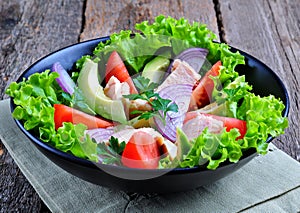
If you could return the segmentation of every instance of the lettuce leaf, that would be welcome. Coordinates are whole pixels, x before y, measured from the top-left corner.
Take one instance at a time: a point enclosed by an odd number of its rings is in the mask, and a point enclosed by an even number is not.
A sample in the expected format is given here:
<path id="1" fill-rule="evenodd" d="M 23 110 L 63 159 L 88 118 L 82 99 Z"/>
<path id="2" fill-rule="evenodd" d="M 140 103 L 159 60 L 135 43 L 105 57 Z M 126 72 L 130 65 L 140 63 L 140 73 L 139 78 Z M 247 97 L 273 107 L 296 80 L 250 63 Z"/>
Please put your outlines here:
<path id="1" fill-rule="evenodd" d="M 235 53 L 231 51 L 229 46 L 223 43 L 221 44 L 214 41 L 218 37 L 204 24 L 196 22 L 191 23 L 185 18 L 178 19 L 161 15 L 156 17 L 153 23 L 151 24 L 147 21 L 142 22 L 135 25 L 135 29 L 140 33 L 134 33 L 130 30 L 123 30 L 117 33 L 113 33 L 108 41 L 99 43 L 93 52 L 93 60 L 98 62 L 101 61 L 107 61 L 109 55 L 113 50 L 117 50 L 127 65 L 136 73 L 140 71 L 146 63 L 152 59 L 155 54 L 159 54 L 157 51 L 161 48 L 166 48 L 175 55 L 188 48 L 193 47 L 199 47 L 208 49 L 209 51 L 207 58 L 211 65 L 221 59 L 223 65 L 220 77 L 221 81 L 224 82 L 231 78 L 236 78 L 239 74 L 233 70 L 239 64 L 244 64 L 244 57 L 238 52 Z M 84 57 L 78 61 L 76 66 L 81 67 L 82 63 L 86 57 Z"/>
<path id="2" fill-rule="evenodd" d="M 188 20 L 184 18 L 178 19 L 170 17 L 166 17 L 161 15 L 156 17 L 154 23 L 150 25 L 148 21 L 146 21 L 136 24 L 135 28 L 141 32 L 146 35 L 163 35 L 170 38 L 173 52 L 176 56 L 178 54 L 182 51 L 190 47 L 200 47 L 205 48 L 210 50 L 208 56 L 209 60 L 215 57 L 217 50 L 218 44 L 212 41 L 218 37 L 214 33 L 207 28 L 205 24 L 201 24 L 197 22 L 193 22 L 191 25 Z"/>
<path id="3" fill-rule="evenodd" d="M 59 103 L 56 93 L 56 89 L 53 85 L 54 80 L 58 77 L 58 73 L 51 73 L 48 69 L 42 73 L 36 73 L 30 76 L 27 80 L 25 79 L 19 83 L 13 82 L 7 89 L 5 93 L 12 97 L 14 102 L 17 106 L 12 114 L 14 118 L 24 121 L 24 126 L 26 130 L 37 129 L 41 127 L 48 128 L 50 132 L 54 130 L 54 125 L 53 118 L 54 110 L 51 104 Z M 42 135 L 46 142 L 48 137 L 46 135 Z"/>
<path id="4" fill-rule="evenodd" d="M 244 56 L 241 55 L 238 51 L 234 53 L 234 52 L 231 51 L 229 46 L 228 45 L 224 43 L 220 43 L 218 49 L 220 56 L 219 60 L 221 60 L 222 64 L 219 77 L 221 83 L 225 84 L 232 81 L 233 80 L 240 75 L 235 71 L 235 67 L 238 65 L 244 65 L 245 63 Z"/>
<path id="5" fill-rule="evenodd" d="M 128 30 L 124 31 L 124 30 L 118 33 L 114 33 L 109 37 L 111 38 L 104 43 L 100 42 L 93 53 L 100 61 L 106 62 L 108 58 L 110 53 L 115 50 L 122 56 L 124 61 L 135 73 L 139 72 L 142 68 L 150 59 L 154 57 L 155 53 L 162 47 L 171 46 L 170 38 L 161 36 L 145 36 L 140 34 L 136 34 L 132 37 L 132 31 Z"/>
<path id="6" fill-rule="evenodd" d="M 53 137 L 52 142 L 53 142 L 55 147 L 60 150 L 64 152 L 70 152 L 74 155 L 81 158 L 87 158 L 92 161 L 97 161 L 97 157 L 96 152 L 97 144 L 94 142 L 92 140 L 88 135 L 85 136 L 84 132 L 87 128 L 85 125 L 81 124 L 73 125 L 73 124 L 69 122 L 65 122 L 62 127 L 58 128 L 56 135 Z"/>
<path id="7" fill-rule="evenodd" d="M 26 81 L 25 77 L 20 83 L 12 82 L 6 91 L 7 92 L 5 93 L 14 98 L 14 103 L 17 105 L 22 105 L 22 103 L 25 107 L 26 103 L 30 100 L 30 97 L 41 98 L 43 103 L 47 105 L 48 106 L 50 106 L 55 103 L 58 103 L 55 86 L 52 86 L 54 80 L 58 77 L 58 73 L 50 73 L 50 70 L 47 70 L 41 73 L 36 73 L 30 76 Z"/>
<path id="8" fill-rule="evenodd" d="M 75 125 L 71 123 L 64 123 L 57 131 L 55 130 L 54 115 L 54 109 L 53 104 L 58 103 L 66 102 L 66 99 L 64 99 L 62 91 L 57 84 L 55 80 L 58 76 L 58 73 L 47 70 L 41 73 L 36 73 L 18 83 L 14 82 L 7 88 L 6 93 L 13 98 L 14 103 L 17 105 L 12 114 L 14 118 L 23 121 L 25 130 L 31 130 L 34 135 L 38 135 L 41 140 L 52 145 L 58 149 L 65 152 L 69 152 L 78 157 L 85 158 L 95 161 L 97 160 L 96 153 L 96 144 L 89 138 L 84 136 L 84 131 L 86 130 L 86 126 L 81 124 Z"/>
<path id="9" fill-rule="evenodd" d="M 244 96 L 243 101 L 241 105 L 237 110 L 237 119 L 247 120 L 247 131 L 243 141 L 242 145 L 245 149 L 251 147 L 256 148 L 257 152 L 261 154 L 267 154 L 267 145 L 266 141 L 269 136 L 275 137 L 281 134 L 284 134 L 284 130 L 288 127 L 288 122 L 287 118 L 282 116 L 282 112 L 285 107 L 281 100 L 277 99 L 272 95 L 264 97 L 259 96 L 249 92 L 249 93 Z"/>
<path id="10" fill-rule="evenodd" d="M 222 83 L 226 82 L 227 80 L 236 78 L 239 74 L 234 70 L 237 65 L 241 64 L 245 64 L 244 57 L 238 52 L 232 52 L 228 44 L 222 43 L 218 43 L 214 41 L 217 37 L 213 32 L 208 29 L 206 25 L 197 22 L 189 23 L 187 19 L 182 18 L 177 20 L 177 19 L 170 17 L 166 17 L 162 15 L 156 17 L 153 24 L 149 24 L 149 22 L 145 21 L 139 24 L 136 24 L 136 29 L 146 35 L 164 35 L 170 37 L 171 42 L 171 46 L 175 55 L 188 48 L 193 47 L 198 47 L 205 48 L 209 50 L 209 52 L 207 56 L 207 60 L 212 64 L 216 63 L 218 60 L 222 60 L 222 68 L 220 72 L 220 79 Z"/>
<path id="11" fill-rule="evenodd" d="M 220 134 L 210 133 L 206 127 L 198 137 L 192 140 L 193 146 L 189 152 L 184 158 L 182 162 L 180 162 L 180 167 L 189 167 L 191 168 L 197 166 L 201 166 L 205 165 L 209 169 L 216 169 L 220 164 L 228 159 L 231 162 L 237 162 L 242 155 L 242 150 L 240 144 L 235 140 L 239 135 L 238 129 L 232 129 L 229 133 L 224 129 Z"/>
<path id="12" fill-rule="evenodd" d="M 252 90 L 252 86 L 248 84 L 245 80 L 245 76 L 244 75 L 236 77 L 233 81 L 228 81 L 226 82 L 222 85 L 220 82 L 219 76 L 213 77 L 211 77 L 214 82 L 214 88 L 212 93 L 212 97 L 219 105 L 221 104 L 225 104 L 225 108 L 227 109 L 222 111 L 222 116 L 232 117 L 237 118 L 237 114 L 238 104 L 241 99 Z"/>
<path id="13" fill-rule="evenodd" d="M 252 88 L 245 80 L 245 76 L 239 76 L 231 82 L 227 82 L 222 89 L 218 88 L 217 82 L 217 78 L 213 78 L 215 85 L 213 93 L 214 97 L 219 104 L 225 104 L 228 108 L 224 111 L 228 114 L 221 116 L 233 117 L 247 121 L 247 131 L 244 137 L 241 139 L 235 140 L 240 135 L 238 129 L 232 129 L 228 132 L 224 130 L 219 134 L 214 134 L 205 129 L 196 139 L 192 140 L 193 146 L 182 162 L 179 163 L 180 167 L 191 167 L 204 165 L 209 169 L 215 169 L 223 162 L 227 160 L 230 162 L 236 162 L 241 158 L 244 151 L 253 148 L 260 154 L 266 154 L 268 146 L 267 140 L 269 136 L 275 137 L 284 133 L 284 129 L 288 127 L 288 122 L 287 118 L 282 116 L 282 112 L 285 107 L 281 100 L 277 99 L 272 95 L 261 97 L 250 92 Z M 168 166 L 166 159 L 160 165 Z"/>
<path id="14" fill-rule="evenodd" d="M 84 64 L 86 59 L 92 59 L 90 55 L 85 55 L 83 56 L 79 59 L 76 61 L 75 65 L 78 70 L 81 70 L 83 66 L 83 64 Z M 74 81 L 75 83 L 77 80 L 77 76 L 76 79 L 72 78 Z"/>
<path id="15" fill-rule="evenodd" d="M 266 141 L 269 136 L 275 137 L 284 133 L 284 129 L 288 127 L 288 122 L 287 118 L 282 116 L 282 112 L 285 107 L 282 101 L 271 95 L 264 97 L 251 93 L 252 87 L 245 80 L 245 76 L 238 76 L 231 82 L 225 83 L 223 88 L 219 89 L 219 85 L 216 85 L 218 79 L 214 78 L 215 86 L 212 97 L 219 103 L 225 103 L 227 107 L 225 116 L 229 117 L 233 117 L 247 122 L 247 132 L 242 142 L 242 149 L 255 148 L 259 154 L 265 154 L 267 149 L 267 145 Z"/>

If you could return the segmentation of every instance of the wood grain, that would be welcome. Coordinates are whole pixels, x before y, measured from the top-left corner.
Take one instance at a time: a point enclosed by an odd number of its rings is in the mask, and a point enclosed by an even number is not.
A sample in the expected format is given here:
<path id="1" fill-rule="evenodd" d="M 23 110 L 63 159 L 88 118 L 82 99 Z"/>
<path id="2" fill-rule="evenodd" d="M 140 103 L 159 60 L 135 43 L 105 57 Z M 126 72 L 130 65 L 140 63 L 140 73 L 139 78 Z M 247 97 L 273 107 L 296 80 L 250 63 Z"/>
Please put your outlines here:
<path id="1" fill-rule="evenodd" d="M 177 1 L 167 0 L 129 0 L 119 1 L 115 0 L 107 1 L 87 0 L 85 14 L 85 22 L 84 29 L 80 37 L 81 41 L 108 35 L 114 32 L 117 32 L 121 30 L 128 29 L 134 30 L 134 24 L 147 20 L 151 23 L 155 17 L 161 14 L 167 16 L 178 18 L 184 17 L 190 20 L 190 22 L 197 21 L 207 24 L 212 31 L 218 35 L 217 19 L 216 19 L 213 2 L 210 0 L 202 0 L 201 2 L 193 0 Z"/>
<path id="2" fill-rule="evenodd" d="M 0 35 L 1 43 L 0 66 L 1 74 L 0 92 L 1 94 L 0 98 L 2 98 L 4 89 L 3 85 L 15 80 L 26 68 L 38 59 L 53 51 L 63 47 L 77 42 L 81 27 L 82 9 L 82 2 L 80 1 L 75 2 L 71 0 L 66 2 L 62 0 L 53 2 L 31 1 L 21 1 L 16 0 L 12 1 L 4 1 L 5 4 L 1 3 L 1 17 L 0 21 L 1 27 Z"/>
<path id="3" fill-rule="evenodd" d="M 82 11 L 83 1 L 61 0 L 53 1 L 3 0 L 0 4 L 0 42 L 1 46 L 0 61 L 0 100 L 6 97 L 3 92 L 9 83 L 16 80 L 20 74 L 36 60 L 55 50 L 78 41 L 81 28 Z M 26 179 L 22 174 L 5 148 L 0 141 L 0 150 L 2 150 L 2 154 L 0 154 L 0 212 L 36 212 L 47 211 L 47 209 Z"/>
<path id="4" fill-rule="evenodd" d="M 49 1 L 27 0 L 1 0 L 0 8 L 0 100 L 7 97 L 3 94 L 5 89 L 10 82 L 16 80 L 20 74 L 36 60 L 55 50 L 73 43 L 107 35 L 122 29 L 133 29 L 135 23 L 146 20 L 153 21 L 155 16 L 161 14 L 177 18 L 184 17 L 192 21 L 198 21 L 207 24 L 212 31 L 219 35 L 218 28 L 224 33 L 221 39 L 236 47 L 244 50 L 260 59 L 273 69 L 284 81 L 288 88 L 291 100 L 291 108 L 289 117 L 290 127 L 285 134 L 274 141 L 276 145 L 296 159 L 300 160 L 300 132 L 298 126 L 300 120 L 299 109 L 300 105 L 299 100 L 300 52 L 300 16 L 300 2 L 295 0 L 267 0 L 263 1 L 257 0 L 186 0 L 182 1 L 162 0 L 125 0 L 121 1 L 113 0 L 65 0 Z M 48 210 L 15 164 L 0 140 L 0 212 L 47 212 Z M 217 22 L 216 13 L 219 17 L 219 21 Z M 220 8 L 217 12 L 213 8 Z"/>
<path id="5" fill-rule="evenodd" d="M 300 1 L 286 0 L 279 1 L 273 0 L 268 0 L 264 1 L 256 0 L 250 1 L 246 0 L 232 1 L 227 0 L 223 1 L 219 1 L 222 18 L 222 22 L 224 29 L 224 39 L 230 44 L 249 53 L 258 58 L 265 63 L 282 79 L 288 90 L 290 99 L 289 127 L 284 134 L 273 141 L 279 148 L 288 153 L 294 158 L 300 161 L 300 130 L 299 128 L 300 116 L 299 112 L 300 108 L 300 97 L 299 93 L 300 81 L 300 15 Z"/>

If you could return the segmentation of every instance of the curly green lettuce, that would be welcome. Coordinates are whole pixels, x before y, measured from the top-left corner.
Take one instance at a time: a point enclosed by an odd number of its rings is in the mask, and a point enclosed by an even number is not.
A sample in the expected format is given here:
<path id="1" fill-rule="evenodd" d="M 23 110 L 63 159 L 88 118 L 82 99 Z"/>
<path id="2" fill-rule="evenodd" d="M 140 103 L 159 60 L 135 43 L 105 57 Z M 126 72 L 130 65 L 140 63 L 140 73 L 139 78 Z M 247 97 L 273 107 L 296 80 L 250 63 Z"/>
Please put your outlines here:
<path id="1" fill-rule="evenodd" d="M 222 89 L 217 89 L 218 85 L 215 84 L 214 95 L 215 100 L 221 105 L 226 105 L 226 110 L 221 112 L 221 116 L 233 117 L 247 121 L 247 131 L 245 135 L 242 139 L 236 139 L 240 134 L 237 129 L 232 129 L 228 132 L 224 130 L 219 134 L 211 133 L 206 129 L 196 138 L 190 141 L 193 144 L 191 149 L 179 164 L 180 167 L 192 167 L 205 165 L 209 169 L 216 169 L 223 161 L 236 162 L 243 156 L 243 154 L 246 150 L 255 149 L 258 154 L 266 154 L 268 146 L 267 140 L 270 136 L 275 137 L 283 133 L 288 124 L 287 118 L 282 116 L 282 112 L 285 107 L 281 100 L 278 99 L 271 95 L 263 97 L 251 93 L 252 88 L 245 80 L 245 76 L 239 76 L 233 81 L 227 84 L 226 83 Z M 172 165 L 167 159 L 163 159 L 160 163 L 161 167 L 163 164 L 167 169 L 168 165 Z M 212 79 L 216 82 L 216 78 Z"/>
<path id="2" fill-rule="evenodd" d="M 284 129 L 288 127 L 288 119 L 282 116 L 282 111 L 284 110 L 285 106 L 281 100 L 276 98 L 272 95 L 261 97 L 251 92 L 252 88 L 245 80 L 245 75 L 236 77 L 233 81 L 226 84 L 221 89 L 217 89 L 218 85 L 215 85 L 213 95 L 219 104 L 225 103 L 227 107 L 226 114 L 225 116 L 236 118 L 247 122 L 247 132 L 243 140 L 242 149 L 252 148 L 251 147 L 256 149 L 258 153 L 265 154 L 268 146 L 266 141 L 269 136 L 275 137 L 284 133 Z"/>
<path id="3" fill-rule="evenodd" d="M 261 97 L 252 93 L 248 93 L 248 94 L 244 96 L 243 101 L 241 105 L 237 111 L 237 118 L 247 121 L 247 127 L 248 129 L 244 138 L 243 139 L 242 148 L 251 147 L 256 148 L 257 152 L 261 154 L 267 154 L 267 149 L 268 143 L 265 142 L 269 136 L 275 137 L 281 135 L 279 134 L 284 134 L 284 130 L 288 127 L 288 119 L 282 116 L 282 112 L 285 107 L 281 100 L 278 99 L 271 95 L 265 97 Z"/>
<path id="4" fill-rule="evenodd" d="M 109 56 L 112 51 L 117 50 L 122 57 L 128 68 L 134 71 L 134 73 L 138 73 L 146 63 L 153 58 L 156 53 L 160 48 L 170 46 L 171 44 L 169 38 L 161 36 L 145 36 L 140 34 L 136 34 L 132 37 L 132 31 L 128 30 L 124 31 L 124 30 L 117 33 L 113 33 L 110 37 L 110 39 L 103 43 L 101 41 L 92 53 L 95 55 L 94 60 L 102 61 L 106 62 Z"/>
<path id="5" fill-rule="evenodd" d="M 25 129 L 29 130 L 33 129 L 44 128 L 54 131 L 54 125 L 53 118 L 54 110 L 52 105 L 59 102 L 56 93 L 56 89 L 53 83 L 58 76 L 58 73 L 50 73 L 50 70 L 46 70 L 45 72 L 40 73 L 36 73 L 30 76 L 27 80 L 23 79 L 20 83 L 12 82 L 5 92 L 12 97 L 16 107 L 13 113 L 13 117 L 19 120 L 23 120 Z M 42 138 L 47 141 L 48 136 L 42 135 Z"/>
<path id="6" fill-rule="evenodd" d="M 179 163 L 180 167 L 188 167 L 193 168 L 191 167 L 206 165 L 208 169 L 216 169 L 220 164 L 228 159 L 231 162 L 237 162 L 242 155 L 242 151 L 239 143 L 235 140 L 239 135 L 238 129 L 233 129 L 229 132 L 226 132 L 225 129 L 220 134 L 210 133 L 207 128 L 199 135 L 199 136 L 191 141 L 193 145 L 191 149 L 180 164 Z"/>
<path id="7" fill-rule="evenodd" d="M 117 33 L 113 33 L 108 41 L 99 43 L 93 52 L 93 59 L 95 62 L 106 61 L 112 51 L 117 50 L 130 70 L 133 70 L 135 74 L 140 71 L 145 65 L 149 61 L 153 58 L 155 54 L 160 54 L 158 50 L 163 49 L 166 51 L 170 51 L 173 56 L 190 47 L 199 47 L 208 49 L 209 52 L 207 57 L 208 61 L 212 64 L 221 59 L 223 65 L 220 78 L 223 83 L 229 79 L 233 79 L 238 76 L 238 73 L 233 70 L 239 64 L 244 64 L 244 57 L 238 52 L 232 52 L 227 44 L 214 42 L 217 36 L 203 24 L 197 22 L 189 23 L 187 19 L 182 18 L 177 20 L 178 19 L 161 15 L 156 17 L 153 23 L 151 24 L 147 21 L 142 22 L 135 25 L 135 28 L 138 33 L 134 33 L 130 30 L 123 30 Z M 79 69 L 81 68 L 83 63 L 88 56 L 84 56 L 75 63 Z"/>
<path id="8" fill-rule="evenodd" d="M 16 107 L 12 114 L 14 118 L 24 122 L 24 129 L 32 131 L 34 135 L 38 135 L 41 140 L 52 145 L 62 151 L 71 153 L 76 156 L 89 159 L 93 161 L 97 161 L 96 154 L 96 144 L 89 138 L 84 136 L 84 131 L 86 130 L 86 126 L 81 124 L 75 125 L 71 123 L 66 123 L 56 131 L 55 129 L 54 116 L 54 109 L 53 104 L 67 102 L 64 98 L 63 92 L 58 86 L 55 80 L 59 75 L 58 73 L 47 70 L 41 73 L 36 73 L 18 83 L 12 82 L 5 92 L 12 97 Z"/>
<path id="9" fill-rule="evenodd" d="M 89 136 L 84 134 L 84 133 L 87 128 L 84 124 L 79 124 L 75 125 L 69 122 L 64 122 L 62 127 L 58 128 L 57 132 L 53 138 L 52 137 L 52 142 L 54 143 L 56 148 L 64 152 L 70 152 L 74 155 L 81 158 L 87 158 L 92 161 L 97 161 L 98 159 L 96 151 L 97 147 L 97 143 L 94 142 Z"/>
<path id="10" fill-rule="evenodd" d="M 232 52 L 227 44 L 214 42 L 217 37 L 212 31 L 208 29 L 206 25 L 198 22 L 194 22 L 190 24 L 187 19 L 183 18 L 177 20 L 177 19 L 170 17 L 166 17 L 161 15 L 156 17 L 154 23 L 150 24 L 146 21 L 136 25 L 136 29 L 143 33 L 145 36 L 152 35 L 162 35 L 166 36 L 170 39 L 171 43 L 171 47 L 175 55 L 188 48 L 193 47 L 199 47 L 204 48 L 208 50 L 207 60 L 212 64 L 216 63 L 219 60 L 221 60 L 223 66 L 221 70 L 220 79 L 222 83 L 227 81 L 229 79 L 233 79 L 239 75 L 234 69 L 239 64 L 245 64 L 244 57 L 238 52 Z"/>

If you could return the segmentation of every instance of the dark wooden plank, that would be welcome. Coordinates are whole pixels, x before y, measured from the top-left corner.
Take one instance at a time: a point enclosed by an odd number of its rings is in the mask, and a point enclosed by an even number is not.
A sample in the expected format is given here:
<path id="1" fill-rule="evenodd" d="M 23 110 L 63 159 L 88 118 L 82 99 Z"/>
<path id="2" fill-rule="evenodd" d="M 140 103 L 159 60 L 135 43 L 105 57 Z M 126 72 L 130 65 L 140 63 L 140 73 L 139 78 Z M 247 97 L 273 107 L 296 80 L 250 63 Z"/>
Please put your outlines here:
<path id="1" fill-rule="evenodd" d="M 1 99 L 3 96 L 3 90 L 8 83 L 16 79 L 24 69 L 38 59 L 55 50 L 60 48 L 77 42 L 81 27 L 82 11 L 82 1 L 74 1 L 70 0 L 66 1 L 61 0 L 53 2 L 32 1 L 22 1 L 14 0 L 12 1 L 1 1 L 0 22 L 1 26 L 0 30 L 1 48 L 0 61 L 1 79 L 0 87 Z"/>
<path id="2" fill-rule="evenodd" d="M 19 75 L 31 64 L 38 59 L 55 50 L 78 41 L 81 28 L 83 1 L 62 0 L 56 1 L 13 0 L 0 1 L 0 42 L 1 46 L 0 53 L 0 100 L 6 97 L 4 94 L 4 90 L 10 82 L 16 80 Z M 20 171 L 3 145 L 0 140 L 0 212 L 35 212 L 48 211 L 34 190 Z"/>
<path id="3" fill-rule="evenodd" d="M 291 103 L 289 117 L 289 127 L 284 135 L 277 138 L 274 142 L 278 147 L 300 162 L 300 131 L 299 126 L 300 116 L 299 112 L 300 108 L 300 97 L 299 92 L 300 82 L 299 78 L 300 74 L 300 12 L 300 1 L 288 0 L 276 1 L 272 0 L 260 1 L 236 0 L 232 1 L 226 0 L 224 1 L 219 1 L 222 18 L 222 22 L 224 29 L 224 38 L 228 43 L 253 55 L 267 64 L 270 68 L 274 70 L 283 81 L 287 87 L 289 94 Z"/>
<path id="4" fill-rule="evenodd" d="M 103 36 L 106 36 L 114 32 L 117 32 L 123 29 L 129 29 L 133 30 L 135 23 L 147 20 L 150 22 L 153 21 L 155 16 L 162 14 L 166 16 L 171 16 L 177 18 L 184 17 L 190 20 L 190 22 L 197 21 L 207 24 L 212 31 L 218 35 L 218 31 L 217 22 L 215 14 L 214 5 L 211 0 L 202 0 L 201 2 L 193 0 L 180 1 L 152 0 L 154 1 L 146 0 L 129 0 L 119 1 L 115 0 L 107 1 L 87 0 L 85 15 L 85 24 L 83 32 L 80 37 L 82 41 Z"/>

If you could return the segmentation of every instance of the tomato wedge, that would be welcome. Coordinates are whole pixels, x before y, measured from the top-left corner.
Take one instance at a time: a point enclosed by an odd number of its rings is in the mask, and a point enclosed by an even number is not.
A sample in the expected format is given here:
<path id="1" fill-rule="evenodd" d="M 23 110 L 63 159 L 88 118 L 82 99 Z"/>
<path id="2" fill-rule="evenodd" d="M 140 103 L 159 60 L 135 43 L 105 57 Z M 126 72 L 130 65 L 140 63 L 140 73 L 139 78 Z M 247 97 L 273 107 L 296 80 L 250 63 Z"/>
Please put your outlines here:
<path id="1" fill-rule="evenodd" d="M 243 120 L 235 119 L 237 118 L 222 117 L 224 124 L 225 128 L 226 126 L 226 131 L 230 131 L 230 129 L 235 128 L 239 129 L 240 134 L 242 134 L 236 139 L 242 139 L 246 133 L 247 131 L 247 122 Z"/>
<path id="2" fill-rule="evenodd" d="M 210 70 L 200 79 L 199 83 L 194 90 L 193 90 L 191 99 L 190 108 L 191 110 L 195 110 L 204 106 L 210 103 L 212 92 L 214 87 L 214 83 L 210 76 L 218 76 L 221 64 L 221 61 L 218 61 L 218 62 L 214 64 Z"/>
<path id="3" fill-rule="evenodd" d="M 138 92 L 130 76 L 126 67 L 119 54 L 115 51 L 113 51 L 110 56 L 107 62 L 106 69 L 105 78 L 106 84 L 112 76 L 115 76 L 121 83 L 123 82 L 127 82 L 130 88 L 130 93 L 133 94 L 137 94 Z"/>
<path id="4" fill-rule="evenodd" d="M 54 117 L 55 127 L 57 129 L 63 125 L 63 122 L 70 122 L 74 124 L 78 124 L 81 123 L 86 125 L 88 129 L 100 128 L 104 128 L 115 125 L 113 123 L 113 122 L 105 120 L 105 119 L 87 114 L 81 111 L 72 108 L 62 104 L 54 104 L 54 109 L 55 109 L 54 113 Z"/>
<path id="5" fill-rule="evenodd" d="M 210 116 L 215 119 L 223 122 L 224 126 L 225 128 L 226 126 L 226 131 L 229 131 L 234 128 L 237 128 L 241 135 L 236 139 L 242 139 L 246 133 L 247 131 L 247 123 L 246 121 L 234 118 L 227 117 L 214 115 L 210 114 L 200 113 L 196 111 L 192 111 L 187 113 L 184 121 L 185 124 L 188 120 L 190 120 L 196 117 L 198 113 L 206 116 Z"/>
<path id="6" fill-rule="evenodd" d="M 149 169 L 157 169 L 158 167 L 160 153 L 159 155 L 159 149 L 155 139 L 154 140 L 153 136 L 145 132 L 141 131 L 134 133 L 127 144 L 122 154 L 122 156 L 121 161 L 124 166 L 132 168 Z"/>
<path id="7" fill-rule="evenodd" d="M 236 128 L 238 129 L 241 135 L 236 139 L 240 139 L 243 138 L 247 131 L 247 125 L 246 121 L 234 118 L 219 116 L 206 114 L 209 116 L 211 116 L 215 119 L 223 122 L 225 127 L 226 127 L 226 131 L 230 131 L 231 129 Z"/>

